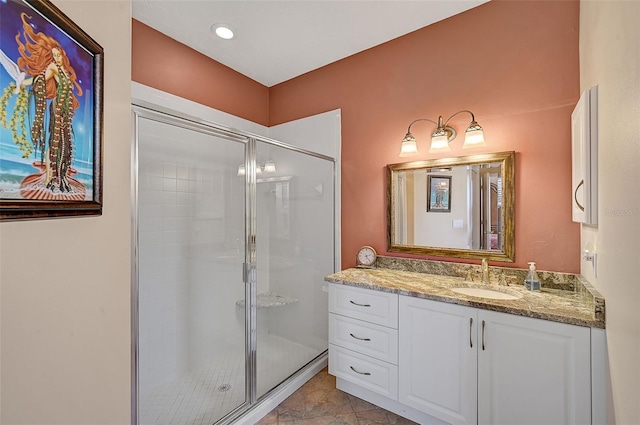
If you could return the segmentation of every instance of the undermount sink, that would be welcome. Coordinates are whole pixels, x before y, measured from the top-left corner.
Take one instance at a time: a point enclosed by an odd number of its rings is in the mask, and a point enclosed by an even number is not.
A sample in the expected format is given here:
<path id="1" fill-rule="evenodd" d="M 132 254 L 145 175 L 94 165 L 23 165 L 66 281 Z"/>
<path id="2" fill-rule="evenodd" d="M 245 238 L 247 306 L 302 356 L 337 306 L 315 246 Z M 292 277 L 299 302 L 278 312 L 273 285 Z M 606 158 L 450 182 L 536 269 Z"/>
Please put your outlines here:
<path id="1" fill-rule="evenodd" d="M 521 298 L 521 296 L 517 296 L 503 292 L 488 289 L 472 287 L 460 287 L 458 288 L 451 288 L 452 291 L 465 295 L 484 298 L 503 300 L 515 300 Z"/>

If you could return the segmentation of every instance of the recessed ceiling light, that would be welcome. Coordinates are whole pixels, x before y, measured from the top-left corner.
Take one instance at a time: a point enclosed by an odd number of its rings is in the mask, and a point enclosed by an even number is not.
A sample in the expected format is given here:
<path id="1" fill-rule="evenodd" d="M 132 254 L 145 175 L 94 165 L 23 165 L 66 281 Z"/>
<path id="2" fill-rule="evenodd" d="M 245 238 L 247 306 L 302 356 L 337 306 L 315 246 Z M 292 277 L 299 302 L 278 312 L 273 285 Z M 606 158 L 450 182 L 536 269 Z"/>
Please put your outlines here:
<path id="1" fill-rule="evenodd" d="M 219 37 L 226 40 L 231 39 L 235 36 L 234 35 L 233 31 L 228 24 L 218 23 L 211 26 L 211 31 L 217 35 Z"/>

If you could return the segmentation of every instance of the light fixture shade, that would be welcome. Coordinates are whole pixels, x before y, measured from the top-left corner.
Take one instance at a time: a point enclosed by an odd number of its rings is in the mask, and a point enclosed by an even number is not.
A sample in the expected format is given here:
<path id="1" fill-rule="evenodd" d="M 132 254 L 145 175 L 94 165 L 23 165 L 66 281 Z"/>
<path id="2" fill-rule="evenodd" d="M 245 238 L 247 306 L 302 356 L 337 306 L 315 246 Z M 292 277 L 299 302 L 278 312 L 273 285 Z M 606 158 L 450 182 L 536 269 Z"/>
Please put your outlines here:
<path id="1" fill-rule="evenodd" d="M 417 145 L 415 137 L 411 133 L 407 133 L 403 139 L 401 143 L 401 150 L 399 156 L 401 157 L 405 157 L 414 155 L 418 153 Z"/>
<path id="2" fill-rule="evenodd" d="M 443 152 L 450 151 L 449 142 L 449 138 L 446 132 L 443 128 L 438 128 L 432 133 L 431 145 L 429 151 L 430 153 L 437 152 Z"/>
<path id="3" fill-rule="evenodd" d="M 264 172 L 267 173 L 272 173 L 276 172 L 276 166 L 274 161 L 272 160 L 267 160 L 265 163 L 264 168 Z"/>
<path id="4" fill-rule="evenodd" d="M 482 127 L 476 122 L 472 121 L 465 133 L 465 139 L 464 143 L 462 147 L 465 148 L 482 146 L 486 146 Z"/>
<path id="5" fill-rule="evenodd" d="M 465 140 L 462 147 L 466 148 L 480 146 L 486 146 L 482 127 L 476 121 L 473 113 L 468 110 L 460 110 L 445 120 L 439 115 L 437 122 L 430 119 L 424 118 L 416 119 L 409 124 L 407 133 L 402 141 L 401 151 L 399 157 L 408 156 L 418 153 L 416 140 L 411 133 L 411 128 L 414 123 L 424 121 L 433 123 L 437 125 L 436 129 L 432 132 L 429 153 L 446 152 L 451 151 L 450 142 L 454 140 L 457 134 L 455 129 L 447 124 L 457 115 L 463 113 L 467 113 L 471 115 L 471 121 L 465 133 Z"/>
<path id="6" fill-rule="evenodd" d="M 238 166 L 237 176 L 244 176 L 246 174 L 246 170 L 245 165 L 242 164 Z"/>

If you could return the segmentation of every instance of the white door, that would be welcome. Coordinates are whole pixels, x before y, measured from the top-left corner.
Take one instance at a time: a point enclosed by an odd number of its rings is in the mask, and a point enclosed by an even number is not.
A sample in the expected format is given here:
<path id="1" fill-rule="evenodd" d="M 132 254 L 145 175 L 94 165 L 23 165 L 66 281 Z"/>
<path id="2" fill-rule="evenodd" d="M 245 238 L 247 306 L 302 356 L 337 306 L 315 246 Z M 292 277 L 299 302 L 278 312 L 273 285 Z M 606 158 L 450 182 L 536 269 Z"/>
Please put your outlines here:
<path id="1" fill-rule="evenodd" d="M 399 401 L 421 411 L 450 423 L 461 424 L 477 424 L 477 328 L 477 309 L 412 297 L 400 296 L 399 307 Z"/>
<path id="2" fill-rule="evenodd" d="M 478 310 L 479 330 L 478 365 L 478 423 L 498 425 L 537 424 L 591 424 L 590 347 L 590 328 L 482 310 Z"/>

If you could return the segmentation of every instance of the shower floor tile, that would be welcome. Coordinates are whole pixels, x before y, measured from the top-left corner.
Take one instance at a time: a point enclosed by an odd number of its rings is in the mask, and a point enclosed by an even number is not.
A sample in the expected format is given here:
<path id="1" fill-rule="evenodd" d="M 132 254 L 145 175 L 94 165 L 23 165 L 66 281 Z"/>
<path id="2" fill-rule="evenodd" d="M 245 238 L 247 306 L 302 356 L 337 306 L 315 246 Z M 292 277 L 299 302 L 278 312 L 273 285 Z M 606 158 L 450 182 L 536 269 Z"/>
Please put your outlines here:
<path id="1" fill-rule="evenodd" d="M 245 402 L 245 362 L 243 356 L 237 356 L 238 350 L 232 350 L 228 354 L 220 356 L 218 360 L 175 380 L 160 386 L 149 394 L 140 398 L 139 405 L 139 425 L 211 425 Z M 264 372 L 258 374 L 258 395 L 263 394 L 296 371 L 296 365 L 302 366 L 319 354 L 316 350 L 270 334 L 258 334 L 258 369 Z"/>

